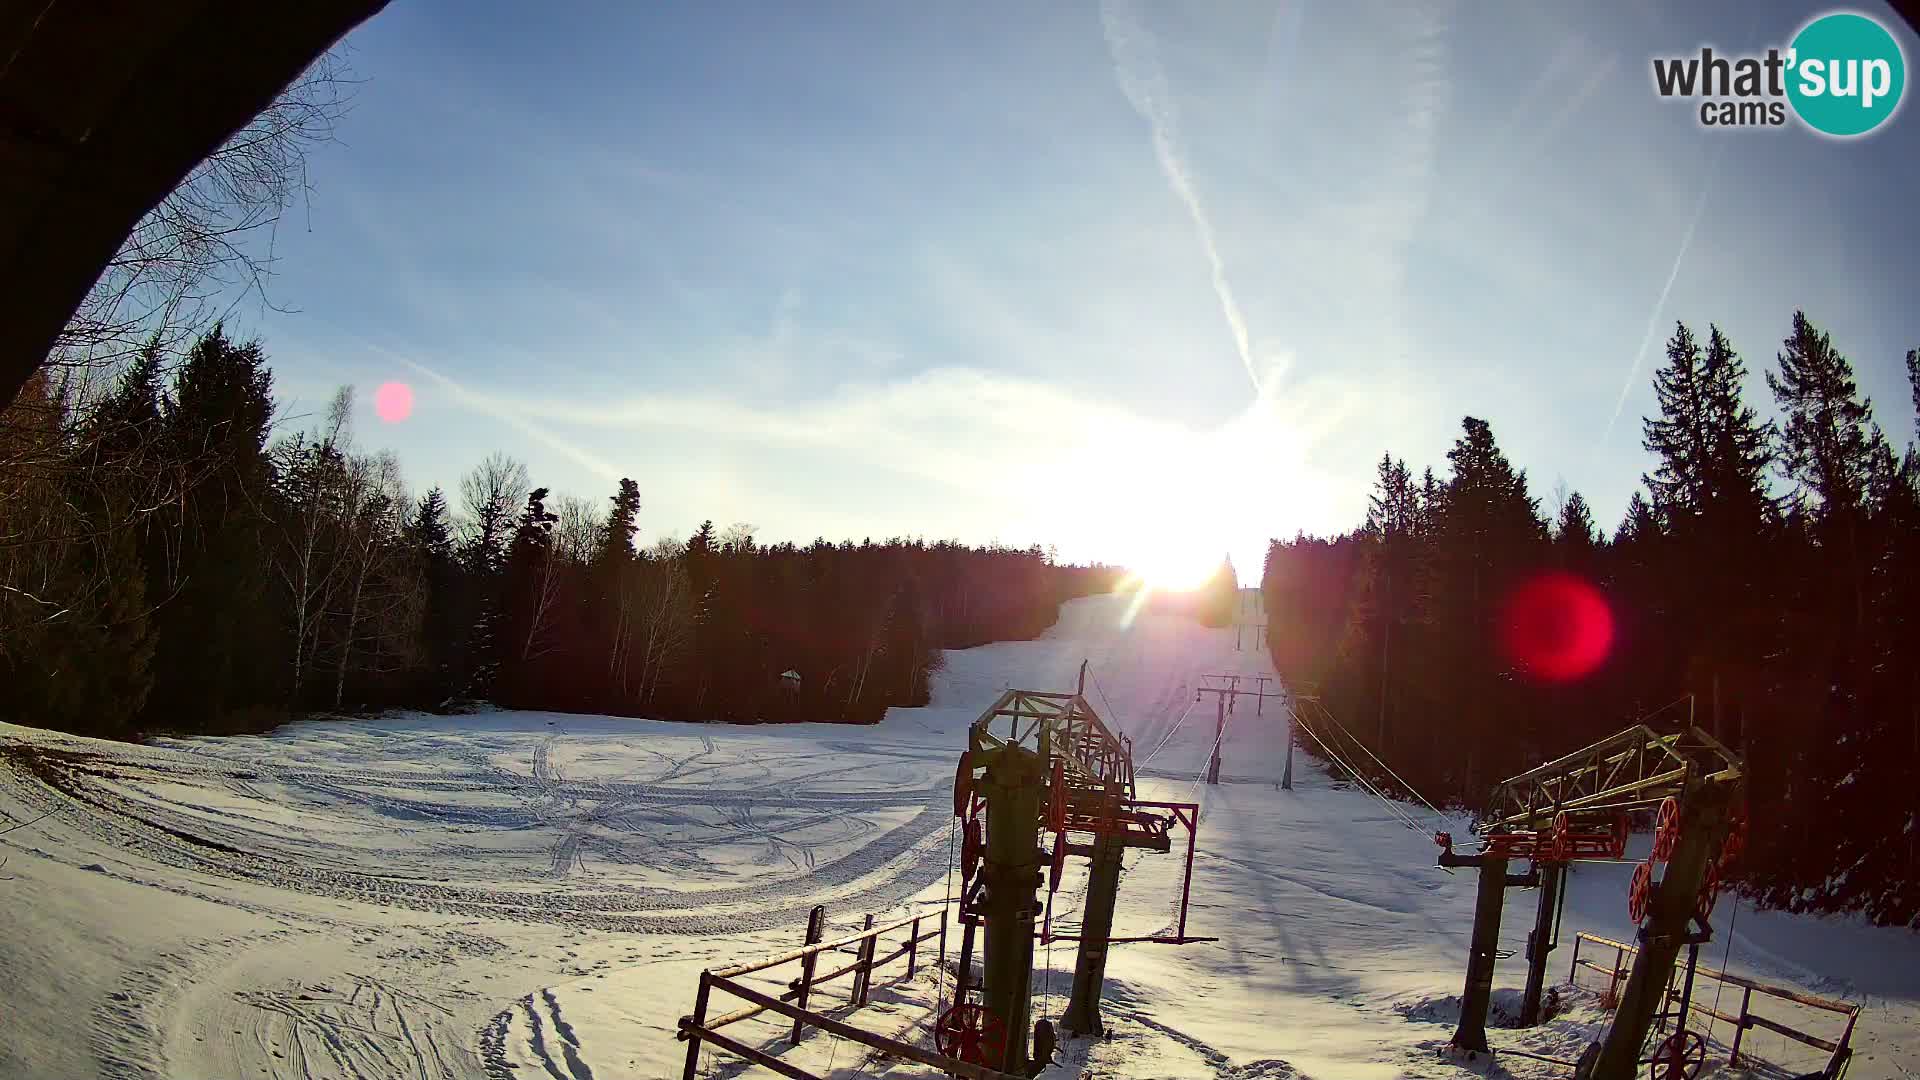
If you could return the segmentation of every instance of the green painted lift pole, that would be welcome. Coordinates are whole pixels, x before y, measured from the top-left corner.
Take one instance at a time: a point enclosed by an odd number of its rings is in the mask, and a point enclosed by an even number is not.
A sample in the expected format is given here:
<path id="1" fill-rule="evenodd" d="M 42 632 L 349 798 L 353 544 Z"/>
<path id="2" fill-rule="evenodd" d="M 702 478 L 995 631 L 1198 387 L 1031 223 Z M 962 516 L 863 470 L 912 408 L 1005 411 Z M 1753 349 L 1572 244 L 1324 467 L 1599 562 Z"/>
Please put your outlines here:
<path id="1" fill-rule="evenodd" d="M 1104 1033 L 1100 1012 L 1100 1001 L 1125 846 L 1119 836 L 1097 836 L 1093 846 L 1087 896 L 1082 923 L 1082 934 L 1069 1006 L 1063 1018 L 1064 1027 L 1073 1034 L 1098 1036 Z"/>
<path id="2" fill-rule="evenodd" d="M 987 763 L 981 789 L 986 801 L 987 827 L 983 867 L 985 930 L 983 993 L 985 1006 L 1006 1025 L 1005 1060 L 992 1064 L 1003 1072 L 1026 1073 L 1028 1064 L 1029 1012 L 1035 925 L 1039 911 L 1037 892 L 1041 879 L 1038 843 L 1041 801 L 1046 789 L 1042 757 L 1033 751 L 1013 744 L 998 749 Z"/>
<path id="3" fill-rule="evenodd" d="M 1451 1044 L 1468 1050 L 1484 1052 L 1488 1049 L 1485 1026 L 1497 956 L 1498 940 L 1505 889 L 1509 884 L 1507 874 L 1508 859 L 1500 854 L 1484 853 L 1478 857 L 1479 883 L 1466 980 L 1462 998 L 1460 1019 Z"/>
<path id="4" fill-rule="evenodd" d="M 1730 825 L 1729 810 L 1738 793 L 1736 785 L 1690 780 L 1680 798 L 1680 831 L 1675 849 L 1652 899 L 1649 921 L 1614 1018 L 1591 1071 L 1577 1073 L 1581 1080 L 1631 1080 L 1638 1073 L 1644 1042 L 1682 946 L 1689 943 L 1689 926 L 1709 863 L 1717 855 Z"/>

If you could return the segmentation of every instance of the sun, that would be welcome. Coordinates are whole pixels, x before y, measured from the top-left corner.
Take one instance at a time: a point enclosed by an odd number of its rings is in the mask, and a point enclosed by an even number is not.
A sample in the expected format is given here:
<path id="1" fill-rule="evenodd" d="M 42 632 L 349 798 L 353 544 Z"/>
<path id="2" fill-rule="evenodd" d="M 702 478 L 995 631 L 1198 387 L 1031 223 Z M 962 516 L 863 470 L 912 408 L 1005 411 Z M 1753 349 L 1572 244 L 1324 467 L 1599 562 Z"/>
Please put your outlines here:
<path id="1" fill-rule="evenodd" d="M 1124 563 L 1139 583 L 1150 589 L 1170 592 L 1191 591 L 1205 584 L 1220 568 L 1221 558 L 1217 552 L 1212 553 L 1191 534 L 1136 537 L 1133 550 Z"/>

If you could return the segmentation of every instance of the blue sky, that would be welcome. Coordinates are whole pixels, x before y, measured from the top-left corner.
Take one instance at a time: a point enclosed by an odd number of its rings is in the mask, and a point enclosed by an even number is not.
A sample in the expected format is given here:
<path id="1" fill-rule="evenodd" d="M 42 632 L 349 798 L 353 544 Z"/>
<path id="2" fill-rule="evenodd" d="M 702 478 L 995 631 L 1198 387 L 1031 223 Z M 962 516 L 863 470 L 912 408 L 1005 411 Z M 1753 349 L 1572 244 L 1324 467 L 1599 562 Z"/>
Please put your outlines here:
<path id="1" fill-rule="evenodd" d="M 1920 341 L 1920 216 L 1912 210 L 1920 121 L 1910 107 L 1870 138 L 1841 143 L 1789 128 L 1715 132 L 1651 90 L 1651 56 L 1782 44 L 1820 6 L 1747 4 L 1121 3 L 534 5 L 399 0 L 349 38 L 348 61 L 365 81 L 336 144 L 311 157 L 312 202 L 281 230 L 273 298 L 295 312 L 252 311 L 242 320 L 267 343 L 294 427 L 343 382 L 361 390 L 361 443 L 397 450 L 415 487 L 446 484 L 494 448 L 527 460 L 537 484 L 601 499 L 629 474 L 643 491 L 642 540 L 745 520 L 767 539 L 907 535 L 1057 544 L 1063 557 L 1175 566 L 1231 554 L 1246 577 L 1271 537 L 1352 526 L 1382 450 L 1438 468 L 1464 414 L 1482 415 L 1549 505 L 1558 482 L 1584 493 L 1610 528 L 1645 467 L 1638 418 L 1653 408 L 1649 376 L 1674 319 L 1719 323 L 1750 362 L 1755 404 L 1772 408 L 1761 379 L 1797 306 L 1835 334 L 1897 444 L 1913 432 L 1900 358 Z M 371 415 L 373 387 L 407 380 L 419 395 L 412 419 L 386 426 Z M 1908 53 L 1920 55 L 1904 23 L 1874 4 Z"/>

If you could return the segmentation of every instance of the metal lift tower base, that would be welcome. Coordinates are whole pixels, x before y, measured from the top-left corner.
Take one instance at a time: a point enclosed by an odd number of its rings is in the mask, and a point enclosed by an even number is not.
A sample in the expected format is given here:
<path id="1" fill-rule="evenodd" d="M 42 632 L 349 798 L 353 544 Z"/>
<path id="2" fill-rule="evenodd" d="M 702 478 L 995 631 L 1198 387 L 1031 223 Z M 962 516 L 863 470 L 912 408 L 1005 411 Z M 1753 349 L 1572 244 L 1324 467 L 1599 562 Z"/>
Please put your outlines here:
<path id="1" fill-rule="evenodd" d="M 1641 933 L 1641 945 L 1601 1051 L 1590 1073 L 1577 1073 L 1578 1080 L 1631 1080 L 1638 1072 L 1645 1041 L 1682 946 L 1691 942 L 1689 927 L 1709 864 L 1721 847 L 1729 827 L 1731 802 L 1736 792 L 1731 786 L 1691 779 L 1682 798 L 1679 840 L 1651 902 L 1649 923 Z"/>
<path id="2" fill-rule="evenodd" d="M 1485 1030 L 1485 1019 L 1489 1004 L 1496 960 L 1501 914 L 1507 882 L 1507 859 L 1497 856 L 1481 856 L 1479 885 L 1466 980 L 1462 998 L 1460 1022 L 1452 1039 L 1453 1045 L 1469 1050 L 1485 1052 L 1488 1048 Z"/>
<path id="3" fill-rule="evenodd" d="M 1118 836 L 1099 836 L 1094 843 L 1081 941 L 1069 1005 L 1063 1019 L 1064 1027 L 1073 1034 L 1097 1036 L 1104 1033 L 1099 1007 L 1125 846 Z"/>
<path id="4" fill-rule="evenodd" d="M 1538 864 L 1540 875 L 1535 926 L 1529 937 L 1527 950 L 1528 968 L 1520 1019 L 1521 1026 L 1530 1027 L 1540 1022 L 1547 963 L 1551 951 L 1555 946 L 1555 907 L 1558 902 L 1567 868 L 1566 863 L 1546 862 Z"/>
<path id="5" fill-rule="evenodd" d="M 1005 1072 L 1027 1072 L 1030 1025 L 1029 1006 L 1035 926 L 1039 912 L 1037 891 L 1042 879 L 1037 838 L 1045 776 L 1041 756 L 1023 747 L 1009 745 L 993 757 L 986 769 L 982 790 L 986 802 L 987 834 L 982 875 L 984 879 L 985 938 L 983 991 L 986 1006 L 1006 1022 L 1005 1058 L 993 1066 Z"/>

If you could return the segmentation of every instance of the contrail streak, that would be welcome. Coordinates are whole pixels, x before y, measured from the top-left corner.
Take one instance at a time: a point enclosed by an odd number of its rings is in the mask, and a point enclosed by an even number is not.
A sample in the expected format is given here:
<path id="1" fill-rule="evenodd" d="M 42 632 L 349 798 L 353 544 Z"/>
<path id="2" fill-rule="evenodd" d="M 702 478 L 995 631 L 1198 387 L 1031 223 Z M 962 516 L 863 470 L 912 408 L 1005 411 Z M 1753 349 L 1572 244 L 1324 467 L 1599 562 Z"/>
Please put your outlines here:
<path id="1" fill-rule="evenodd" d="M 535 440 L 566 456 L 585 468 L 607 479 L 617 479 L 621 474 L 607 461 L 555 435 L 544 427 L 526 418 L 513 409 L 488 396 L 471 391 L 450 377 L 409 358 L 376 346 L 371 346 L 374 350 L 428 378 L 452 395 L 457 402 L 470 409 L 496 418 Z"/>
<path id="2" fill-rule="evenodd" d="M 1637 380 L 1642 361 L 1654 334 L 1662 312 L 1693 239 L 1713 185 L 1713 181 L 1721 155 L 1730 140 L 1721 138 L 1711 159 L 1692 213 L 1666 280 L 1649 315 L 1642 339 L 1617 399 L 1615 407 L 1603 433 L 1603 441 L 1609 437 L 1623 410 L 1625 402 Z"/>
<path id="3" fill-rule="evenodd" d="M 1261 382 L 1251 357 L 1249 336 L 1243 315 L 1232 292 L 1210 221 L 1181 159 L 1177 141 L 1177 116 L 1153 41 L 1124 0 L 1106 0 L 1102 4 L 1102 21 L 1119 85 L 1134 108 L 1150 126 L 1156 158 L 1173 191 L 1185 205 L 1193 221 L 1211 268 L 1211 279 L 1239 356 L 1257 394 Z"/>

